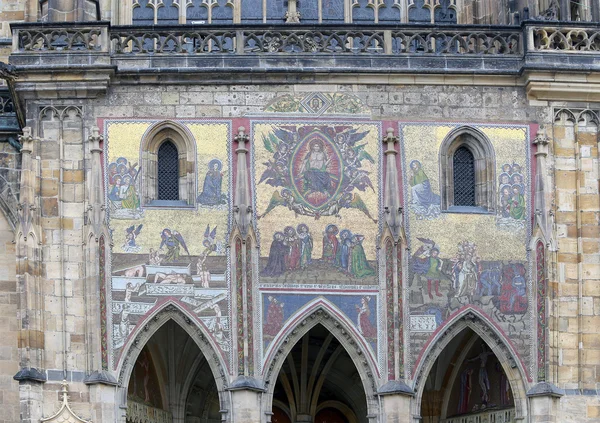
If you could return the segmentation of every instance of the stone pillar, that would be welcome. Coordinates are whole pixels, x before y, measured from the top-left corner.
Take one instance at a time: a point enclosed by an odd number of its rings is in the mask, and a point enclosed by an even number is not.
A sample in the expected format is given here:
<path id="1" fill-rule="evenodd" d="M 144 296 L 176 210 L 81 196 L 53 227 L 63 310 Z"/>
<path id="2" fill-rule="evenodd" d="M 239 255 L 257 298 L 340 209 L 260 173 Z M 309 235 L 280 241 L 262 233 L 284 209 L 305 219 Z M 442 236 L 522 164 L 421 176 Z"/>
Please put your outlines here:
<path id="1" fill-rule="evenodd" d="M 559 405 L 560 397 L 564 395 L 564 391 L 559 389 L 551 383 L 543 382 L 534 386 L 527 394 L 529 399 L 531 416 L 529 421 L 532 423 L 558 423 L 557 417 L 559 412 Z"/>
<path id="2" fill-rule="evenodd" d="M 44 382 L 46 377 L 43 371 L 44 363 L 43 357 L 45 344 L 45 340 L 43 324 L 43 314 L 44 305 L 41 298 L 42 290 L 40 283 L 41 250 L 39 247 L 42 241 L 37 227 L 38 219 L 38 208 L 36 203 L 37 161 L 31 158 L 36 140 L 31 135 L 31 128 L 23 128 L 23 135 L 18 139 L 22 145 L 21 187 L 19 209 L 19 222 L 16 232 L 17 275 L 19 302 L 18 319 L 21 325 L 18 342 L 22 369 L 15 376 L 15 380 Z"/>
<path id="3" fill-rule="evenodd" d="M 103 306 L 106 307 L 104 295 L 100 292 L 102 284 L 107 282 L 100 279 L 102 273 L 99 265 L 105 260 L 100 260 L 99 254 L 104 253 L 99 245 L 100 237 L 104 235 L 103 242 L 107 243 L 110 238 L 106 222 L 103 186 L 103 176 L 100 144 L 103 140 L 98 128 L 94 126 L 88 139 L 89 150 L 92 156 L 87 193 L 86 225 L 84 241 L 86 250 L 84 284 L 83 290 L 86 322 L 85 329 L 86 375 L 84 382 L 89 386 L 100 385 L 114 386 L 118 384 L 115 378 L 108 370 L 107 345 L 103 345 L 102 334 L 103 317 L 101 311 Z M 94 391 L 102 391 L 101 387 L 95 387 Z M 100 396 L 101 405 L 103 395 Z M 94 402 L 91 396 L 89 401 Z"/>
<path id="4" fill-rule="evenodd" d="M 232 383 L 228 389 L 231 395 L 231 408 L 227 417 L 223 416 L 222 420 L 232 423 L 256 423 L 265 421 L 262 415 L 262 397 L 264 389 L 261 383 L 254 378 L 241 376 Z"/>
<path id="5" fill-rule="evenodd" d="M 414 397 L 414 393 L 411 388 L 401 380 L 388 382 L 379 390 L 378 394 L 382 402 L 383 417 L 379 421 L 382 423 L 412 423 L 412 418 L 411 414 L 412 406 L 412 401 Z"/>

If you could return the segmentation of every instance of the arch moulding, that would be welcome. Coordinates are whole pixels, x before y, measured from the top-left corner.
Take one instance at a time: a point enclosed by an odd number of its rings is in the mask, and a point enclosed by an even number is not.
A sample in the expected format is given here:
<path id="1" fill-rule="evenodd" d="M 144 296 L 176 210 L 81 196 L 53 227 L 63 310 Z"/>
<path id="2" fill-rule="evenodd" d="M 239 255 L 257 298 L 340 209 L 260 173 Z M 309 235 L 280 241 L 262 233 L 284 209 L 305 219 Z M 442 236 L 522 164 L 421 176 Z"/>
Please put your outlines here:
<path id="1" fill-rule="evenodd" d="M 378 412 L 377 399 L 376 399 L 379 375 L 376 362 L 367 348 L 365 342 L 347 321 L 342 312 L 324 298 L 319 298 L 302 311 L 291 316 L 288 324 L 277 337 L 270 348 L 263 369 L 264 378 L 267 395 L 263 412 L 270 415 L 272 406 L 273 396 L 277 379 L 284 362 L 294 347 L 311 329 L 320 324 L 328 330 L 340 343 L 350 357 L 360 375 L 365 393 L 369 417 L 377 418 Z"/>
<path id="2" fill-rule="evenodd" d="M 142 206 L 152 206 L 153 201 L 157 200 L 158 194 L 158 171 L 157 167 L 158 151 L 161 145 L 167 141 L 171 141 L 177 149 L 179 168 L 179 200 L 183 201 L 187 206 L 194 206 L 196 202 L 197 189 L 196 184 L 196 157 L 196 141 L 190 130 L 180 123 L 170 120 L 153 123 L 145 132 L 140 143 L 141 185 Z"/>
<path id="3" fill-rule="evenodd" d="M 121 390 L 121 401 L 126 402 L 128 383 L 136 361 L 143 348 L 157 331 L 165 324 L 171 320 L 178 324 L 194 341 L 202 353 L 210 368 L 218 390 L 222 409 L 230 410 L 229 397 L 224 392 L 228 385 L 228 369 L 221 356 L 217 353 L 217 349 L 207 332 L 196 320 L 173 301 L 169 301 L 160 308 L 151 314 L 140 324 L 136 328 L 125 345 L 117 367 L 119 385 Z"/>
<path id="4" fill-rule="evenodd" d="M 421 404 L 426 380 L 435 362 L 453 338 L 465 329 L 469 328 L 482 339 L 497 357 L 509 381 L 515 404 L 515 420 L 527 419 L 528 411 L 526 394 L 528 389 L 528 375 L 522 362 L 510 343 L 491 321 L 475 308 L 468 306 L 447 322 L 428 344 L 418 360 L 414 373 L 413 388 L 416 393 L 412 411 L 415 421 L 420 421 Z"/>

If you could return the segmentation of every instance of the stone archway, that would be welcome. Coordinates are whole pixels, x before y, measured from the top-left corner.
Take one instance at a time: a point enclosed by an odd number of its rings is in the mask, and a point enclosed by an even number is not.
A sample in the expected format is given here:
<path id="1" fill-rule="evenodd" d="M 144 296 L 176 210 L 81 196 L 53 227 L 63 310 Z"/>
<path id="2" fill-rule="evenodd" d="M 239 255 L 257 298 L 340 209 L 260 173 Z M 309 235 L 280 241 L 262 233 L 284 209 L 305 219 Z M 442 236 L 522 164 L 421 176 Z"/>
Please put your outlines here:
<path id="1" fill-rule="evenodd" d="M 511 346 L 491 323 L 478 311 L 469 307 L 453 318 L 446 326 L 446 330 L 441 330 L 429 344 L 423 354 L 424 359 L 417 364 L 414 375 L 414 389 L 416 393 L 412 411 L 415 421 L 421 421 L 421 413 L 423 405 L 423 398 L 427 380 L 439 357 L 446 352 L 448 346 L 469 331 L 475 335 L 468 346 L 469 350 L 477 342 L 481 345 L 485 345 L 486 351 L 496 357 L 506 378 L 509 387 L 514 400 L 514 420 L 526 420 L 528 412 L 526 392 L 528 387 L 527 376 L 524 366 Z M 449 373 L 450 379 L 456 379 L 457 375 L 455 371 L 453 375 Z M 475 384 L 479 375 L 474 375 Z M 447 402 L 447 398 L 443 399 Z"/>
<path id="2" fill-rule="evenodd" d="M 376 364 L 365 349 L 351 327 L 342 320 L 341 315 L 332 305 L 321 299 L 298 315 L 289 319 L 298 323 L 288 328 L 274 340 L 273 353 L 269 361 L 263 369 L 267 395 L 263 410 L 265 414 L 270 415 L 274 404 L 281 404 L 281 399 L 274 397 L 275 391 L 280 384 L 278 380 L 284 364 L 289 365 L 293 350 L 298 345 L 310 343 L 310 337 L 305 341 L 307 335 L 319 326 L 320 333 L 315 337 L 334 346 L 337 355 L 345 354 L 356 371 L 356 380 L 352 384 L 361 386 L 365 399 L 365 407 L 366 413 L 360 422 L 376 421 L 378 414 L 378 404 L 376 399 L 378 374 L 376 368 Z M 311 412 L 319 409 L 321 399 L 313 397 L 313 403 Z M 322 356 L 320 360 L 322 367 L 328 365 Z M 318 358 L 318 352 L 314 358 Z M 310 377 L 309 371 L 306 377 Z"/>
<path id="3" fill-rule="evenodd" d="M 147 412 L 148 407 L 159 410 L 155 413 L 171 416 L 173 423 L 186 421 L 186 415 L 192 415 L 197 423 L 202 423 L 214 420 L 222 421 L 221 416 L 230 410 L 229 396 L 224 392 L 228 385 L 227 368 L 217 350 L 200 326 L 189 316 L 175 304 L 169 304 L 148 317 L 137 329 L 124 349 L 118 369 L 122 406 L 127 409 L 127 421 L 135 423 L 137 416 Z M 153 379 L 160 387 L 151 399 L 146 387 L 140 390 L 139 385 L 147 384 Z M 144 371 L 151 376 L 139 377 L 140 371 Z M 132 382 L 138 385 L 132 389 Z"/>

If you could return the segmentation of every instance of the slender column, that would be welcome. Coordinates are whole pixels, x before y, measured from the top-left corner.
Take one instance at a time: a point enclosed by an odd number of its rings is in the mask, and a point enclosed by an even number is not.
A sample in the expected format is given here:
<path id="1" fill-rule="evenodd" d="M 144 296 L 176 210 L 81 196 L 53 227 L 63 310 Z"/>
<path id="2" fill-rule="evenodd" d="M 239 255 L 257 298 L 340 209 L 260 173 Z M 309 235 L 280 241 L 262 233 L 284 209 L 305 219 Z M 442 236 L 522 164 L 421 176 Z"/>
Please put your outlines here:
<path id="1" fill-rule="evenodd" d="M 234 197 L 234 215 L 237 223 L 243 235 L 246 235 L 251 215 L 251 211 L 250 190 L 248 178 L 249 178 L 247 162 L 247 155 L 248 151 L 245 144 L 249 142 L 249 137 L 245 132 L 245 127 L 239 127 L 238 134 L 234 139 L 238 144 L 236 151 L 237 156 L 236 177 L 236 185 Z"/>
<path id="2" fill-rule="evenodd" d="M 41 256 L 40 240 L 37 235 L 38 231 L 34 227 L 37 222 L 36 191 L 36 183 L 38 178 L 37 161 L 32 159 L 32 154 L 37 140 L 31 136 L 31 128 L 27 127 L 23 129 L 23 135 L 19 139 L 22 146 L 21 187 L 19 210 L 19 224 L 16 232 L 17 276 L 19 300 L 18 319 L 20 326 L 18 344 L 21 368 L 13 378 L 19 382 L 20 413 L 22 422 L 31 423 L 37 423 L 42 417 L 41 413 L 43 400 L 42 385 L 46 380 L 46 376 L 43 370 L 45 341 L 43 325 L 43 302 L 41 298 L 40 276 Z"/>
<path id="3" fill-rule="evenodd" d="M 547 173 L 546 162 L 547 161 L 549 138 L 540 130 L 532 143 L 538 148 L 535 154 L 536 160 L 536 167 L 537 169 L 535 179 L 535 199 L 534 203 L 536 215 L 540 227 L 547 241 L 549 242 L 552 236 L 548 223 L 549 211 L 547 207 L 546 194 L 547 189 L 546 186 Z"/>
<path id="4" fill-rule="evenodd" d="M 394 236 L 398 236 L 402 223 L 402 218 L 400 206 L 398 176 L 398 172 L 396 164 L 396 158 L 397 152 L 395 146 L 398 142 L 398 138 L 394 134 L 393 128 L 387 128 L 387 136 L 383 139 L 386 149 L 384 153 L 386 158 L 385 190 L 384 193 L 384 204 L 385 218 Z"/>

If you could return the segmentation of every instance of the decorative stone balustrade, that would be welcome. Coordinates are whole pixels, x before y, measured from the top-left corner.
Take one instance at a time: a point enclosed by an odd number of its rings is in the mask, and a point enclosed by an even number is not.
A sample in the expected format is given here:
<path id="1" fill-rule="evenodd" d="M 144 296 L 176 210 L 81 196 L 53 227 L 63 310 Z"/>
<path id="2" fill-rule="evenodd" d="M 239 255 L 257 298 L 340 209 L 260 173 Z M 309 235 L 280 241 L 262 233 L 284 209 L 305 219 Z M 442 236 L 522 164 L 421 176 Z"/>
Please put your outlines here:
<path id="1" fill-rule="evenodd" d="M 128 422 L 135 423 L 172 423 L 173 418 L 171 413 L 167 411 L 151 407 L 128 399 L 126 417 Z"/>
<path id="2" fill-rule="evenodd" d="M 142 73 L 183 69 L 208 72 L 246 72 L 250 69 L 259 69 L 263 72 L 305 72 L 334 69 L 338 72 L 401 73 L 436 73 L 522 75 L 524 71 L 555 68 L 568 69 L 600 70 L 600 63 L 594 55 L 600 52 L 600 25 L 579 23 L 577 27 L 552 26 L 540 21 L 527 21 L 522 26 L 424 25 L 281 25 L 237 25 L 219 26 L 197 25 L 157 26 L 112 26 L 107 22 L 61 24 L 23 23 L 13 24 L 13 51 L 10 61 L 18 66 L 102 66 L 124 72 Z"/>
<path id="3" fill-rule="evenodd" d="M 60 25 L 40 24 L 12 24 L 13 36 L 13 52 L 108 52 L 107 32 L 109 24 L 105 22 L 99 22 L 92 25 L 88 23 L 84 24 L 61 23 Z"/>
<path id="4" fill-rule="evenodd" d="M 113 42 L 112 54 L 164 54 L 181 53 L 196 54 L 219 53 L 255 54 L 259 53 L 280 54 L 322 53 L 329 54 L 371 54 L 375 55 L 388 54 L 455 54 L 459 55 L 484 54 L 512 55 L 521 53 L 521 35 L 519 31 L 501 28 L 487 29 L 464 28 L 456 26 L 447 28 L 421 27 L 407 27 L 400 30 L 383 27 L 358 28 L 350 27 L 311 27 L 293 26 L 236 29 L 176 27 L 113 27 L 109 36 Z"/>
<path id="5" fill-rule="evenodd" d="M 600 52 L 600 28 L 596 27 L 592 28 L 576 28 L 554 27 L 543 26 L 545 27 L 530 28 L 533 40 L 531 44 L 535 50 L 542 51 L 577 52 Z"/>
<path id="6" fill-rule="evenodd" d="M 487 410 L 473 413 L 466 415 L 449 418 L 442 420 L 442 423 L 514 423 L 514 409 L 504 409 L 502 410 Z"/>

